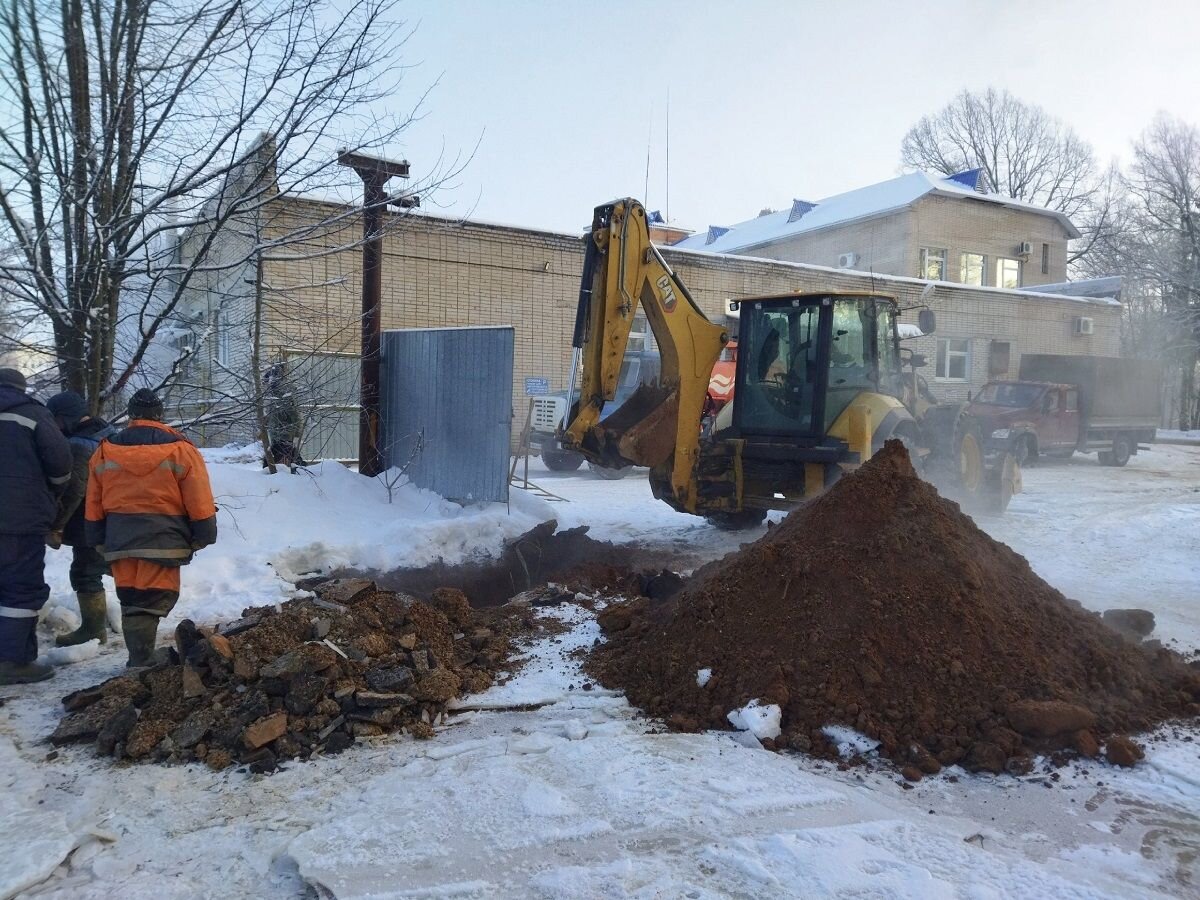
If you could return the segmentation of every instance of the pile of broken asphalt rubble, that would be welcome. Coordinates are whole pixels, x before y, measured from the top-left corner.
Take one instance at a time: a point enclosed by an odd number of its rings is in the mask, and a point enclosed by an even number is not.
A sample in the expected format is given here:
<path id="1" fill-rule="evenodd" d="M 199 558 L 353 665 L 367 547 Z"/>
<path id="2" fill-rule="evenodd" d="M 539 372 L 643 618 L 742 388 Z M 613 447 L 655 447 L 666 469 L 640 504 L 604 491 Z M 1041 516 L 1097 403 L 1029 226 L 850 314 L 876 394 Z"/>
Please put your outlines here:
<path id="1" fill-rule="evenodd" d="M 101 752 L 121 759 L 167 762 L 202 761 L 215 770 L 242 763 L 257 772 L 272 771 L 281 760 L 341 752 L 361 737 L 401 730 L 418 738 L 430 737 L 451 698 L 486 689 L 510 657 L 510 636 L 532 626 L 529 607 L 473 611 L 463 593 L 452 589 L 435 590 L 428 604 L 403 594 L 379 591 L 370 580 L 333 581 L 317 588 L 317 598 L 246 610 L 243 619 L 217 630 L 199 629 L 188 620 L 178 625 L 169 663 L 130 672 L 63 698 L 67 713 L 50 739 L 55 744 L 92 740 Z"/>
<path id="2" fill-rule="evenodd" d="M 826 725 L 847 726 L 878 742 L 880 755 L 894 762 L 911 781 L 955 763 L 973 771 L 1026 773 L 1040 753 L 1059 763 L 1077 754 L 1132 766 L 1144 753 L 1128 736 L 1174 719 L 1194 719 L 1200 712 L 1200 674 L 1167 649 L 1129 639 L 1039 578 L 1022 557 L 977 529 L 973 521 L 917 476 L 901 443 L 892 441 L 865 465 L 743 549 L 697 571 L 680 592 L 665 600 L 640 599 L 602 611 L 599 622 L 609 639 L 590 656 L 589 669 L 603 685 L 624 690 L 631 702 L 682 731 L 729 727 L 727 715 L 754 700 L 781 710 L 781 733 L 764 744 L 837 759 Z M 1134 633 L 1147 627 L 1135 619 L 1112 623 Z"/>

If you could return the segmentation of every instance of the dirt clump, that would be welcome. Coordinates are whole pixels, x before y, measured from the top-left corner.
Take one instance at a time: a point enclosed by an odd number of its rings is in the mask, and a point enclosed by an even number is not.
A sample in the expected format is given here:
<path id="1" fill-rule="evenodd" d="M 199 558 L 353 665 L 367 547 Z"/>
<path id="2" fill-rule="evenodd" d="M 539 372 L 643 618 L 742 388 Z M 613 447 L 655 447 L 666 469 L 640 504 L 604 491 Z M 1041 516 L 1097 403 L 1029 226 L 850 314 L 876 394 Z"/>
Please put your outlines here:
<path id="1" fill-rule="evenodd" d="M 1132 767 L 1145 756 L 1142 748 L 1127 736 L 1123 735 L 1118 735 L 1109 738 L 1105 747 L 1105 758 L 1115 765 L 1126 767 Z"/>
<path id="2" fill-rule="evenodd" d="M 1145 639 L 1154 631 L 1156 622 L 1153 612 L 1142 609 L 1134 608 L 1130 609 L 1110 609 L 1103 612 L 1102 619 L 1105 623 L 1133 641 L 1137 642 Z"/>
<path id="3" fill-rule="evenodd" d="M 281 760 L 341 752 L 360 738 L 401 730 L 418 737 L 429 737 L 450 701 L 464 693 L 485 690 L 509 664 L 513 637 L 536 629 L 530 607 L 475 610 L 459 591 L 437 591 L 432 605 L 361 582 L 331 582 L 317 588 L 317 597 L 245 610 L 242 619 L 214 631 L 185 620 L 176 628 L 172 663 L 134 671 L 64 697 L 65 715 L 50 739 L 56 744 L 93 740 L 99 752 L 123 759 L 168 762 L 202 761 L 215 770 L 240 763 L 257 772 L 271 772 Z"/>
<path id="4" fill-rule="evenodd" d="M 1114 763 L 1136 757 L 1116 735 L 1141 732 L 1167 719 L 1200 715 L 1200 676 L 1167 650 L 1134 645 L 1038 577 L 1022 557 L 977 529 L 973 521 L 916 475 L 901 443 L 892 441 L 876 456 L 755 542 L 697 572 L 678 594 L 661 602 L 643 598 L 605 611 L 600 624 L 609 639 L 595 649 L 587 666 L 603 685 L 624 689 L 632 702 L 676 728 L 728 728 L 727 714 L 754 700 L 780 707 L 782 733 L 773 743 L 825 757 L 837 756 L 826 726 L 847 726 L 879 742 L 881 755 L 925 774 L 958 762 L 975 771 L 1027 771 L 1035 753 L 1067 749 L 1094 757 L 1105 738 Z"/>

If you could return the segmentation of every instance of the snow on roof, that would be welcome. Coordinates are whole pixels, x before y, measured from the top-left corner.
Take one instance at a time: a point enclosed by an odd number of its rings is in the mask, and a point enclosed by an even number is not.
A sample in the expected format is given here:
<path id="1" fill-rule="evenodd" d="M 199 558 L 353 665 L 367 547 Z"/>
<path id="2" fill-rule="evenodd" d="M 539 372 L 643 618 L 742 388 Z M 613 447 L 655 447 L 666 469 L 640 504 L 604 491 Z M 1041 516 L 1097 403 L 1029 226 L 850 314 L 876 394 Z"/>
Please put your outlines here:
<path id="1" fill-rule="evenodd" d="M 932 281 L 916 277 L 894 275 L 805 263 L 733 253 L 714 253 L 708 248 L 691 248 L 683 246 L 684 241 L 662 249 L 667 259 L 678 250 L 684 256 L 704 257 L 759 264 L 767 263 L 771 266 L 789 268 L 814 273 L 826 273 L 839 276 L 851 275 L 869 278 L 885 290 L 888 284 L 905 284 L 942 289 L 989 293 L 1012 296 L 1019 295 L 1026 297 L 1104 306 L 1122 306 L 1121 302 L 1110 297 L 1075 296 L 1058 293 L 1047 293 L 1042 285 L 1018 290 L 992 286 L 969 285 L 951 281 Z"/>
<path id="2" fill-rule="evenodd" d="M 880 215 L 906 207 L 922 197 L 932 195 L 955 197 L 993 203 L 1056 218 L 1072 238 L 1079 237 L 1080 233 L 1065 214 L 994 193 L 980 193 L 969 185 L 969 172 L 947 177 L 916 172 L 827 198 L 813 205 L 798 200 L 788 209 L 754 218 L 727 228 L 715 225 L 672 246 L 723 253 L 736 252 L 768 244 L 800 234 Z"/>
<path id="3" fill-rule="evenodd" d="M 1026 288 L 1022 288 L 1018 290 L 1050 294 L 1059 294 L 1076 297 L 1115 298 L 1119 295 L 1122 287 L 1122 276 L 1116 275 L 1097 278 L 1050 284 L 1044 284 Z"/>

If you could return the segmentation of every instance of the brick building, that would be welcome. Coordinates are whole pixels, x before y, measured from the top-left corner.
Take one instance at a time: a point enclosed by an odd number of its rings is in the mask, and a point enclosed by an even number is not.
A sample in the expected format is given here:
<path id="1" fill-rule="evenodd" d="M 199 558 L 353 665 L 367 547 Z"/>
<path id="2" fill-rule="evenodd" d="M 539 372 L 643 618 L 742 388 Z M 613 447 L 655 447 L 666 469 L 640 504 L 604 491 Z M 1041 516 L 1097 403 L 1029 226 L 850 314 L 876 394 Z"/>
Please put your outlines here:
<path id="1" fill-rule="evenodd" d="M 681 240 L 676 246 L 701 251 L 776 259 L 885 274 L 907 276 L 979 286 L 1030 288 L 1066 281 L 1068 241 L 1081 235 L 1065 214 L 980 190 L 982 173 L 974 169 L 948 178 L 917 172 L 831 197 L 816 203 L 796 200 L 789 209 L 766 214 L 728 227 L 710 226 L 706 231 Z"/>
<path id="2" fill-rule="evenodd" d="M 352 456 L 346 444 L 356 436 L 357 354 L 359 338 L 361 218 L 347 207 L 302 197 L 281 195 L 216 241 L 216 252 L 243 262 L 196 281 L 179 312 L 180 332 L 204 343 L 194 354 L 184 389 L 171 398 L 179 415 L 217 420 L 208 414 L 247 390 L 258 333 L 258 365 L 289 361 L 294 377 L 311 383 L 305 403 L 322 411 L 304 444 L 315 455 Z M 553 389 L 565 388 L 571 354 L 570 341 L 583 258 L 583 236 L 417 214 L 392 215 L 384 241 L 383 328 L 508 325 L 515 326 L 514 394 L 518 429 L 524 408 L 524 378 L 547 377 Z M 938 313 L 938 334 L 911 341 L 931 362 L 924 374 L 942 398 L 963 398 L 993 375 L 1015 375 L 1022 352 L 1118 354 L 1120 304 L 1104 298 L 1072 298 L 978 286 L 783 261 L 689 251 L 677 245 L 663 252 L 705 312 L 716 320 L 725 314 L 727 299 L 794 291 L 846 291 L 891 294 L 904 305 L 927 304 Z M 254 435 L 254 422 L 246 418 L 195 429 L 211 444 Z M 255 242 L 280 247 L 258 260 L 244 251 Z M 200 235 L 184 235 L 178 252 L 186 258 L 199 243 Z M 261 304 L 262 317 L 253 316 L 256 301 Z"/>

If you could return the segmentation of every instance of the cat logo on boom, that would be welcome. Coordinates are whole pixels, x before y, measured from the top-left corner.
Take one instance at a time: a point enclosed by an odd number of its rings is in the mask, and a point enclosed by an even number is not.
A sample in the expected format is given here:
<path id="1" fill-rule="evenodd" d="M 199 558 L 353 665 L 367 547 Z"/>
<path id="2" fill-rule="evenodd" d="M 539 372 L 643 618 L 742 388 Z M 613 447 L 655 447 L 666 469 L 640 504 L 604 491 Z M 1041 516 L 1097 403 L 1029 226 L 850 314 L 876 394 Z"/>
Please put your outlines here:
<path id="1" fill-rule="evenodd" d="M 662 294 L 662 301 L 664 308 L 667 312 L 672 312 L 676 305 L 677 301 L 675 293 L 672 288 L 670 278 L 666 274 L 659 277 L 656 283 Z"/>

